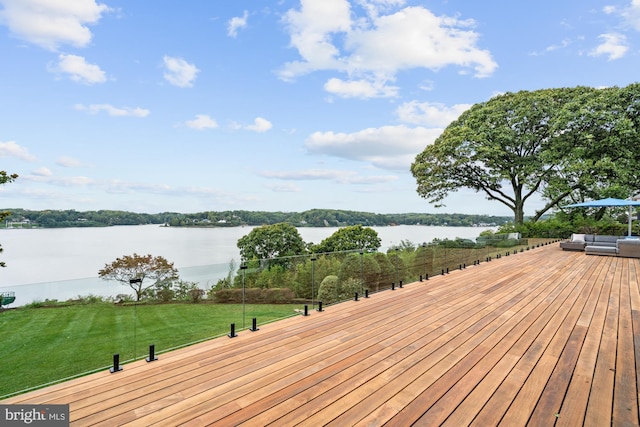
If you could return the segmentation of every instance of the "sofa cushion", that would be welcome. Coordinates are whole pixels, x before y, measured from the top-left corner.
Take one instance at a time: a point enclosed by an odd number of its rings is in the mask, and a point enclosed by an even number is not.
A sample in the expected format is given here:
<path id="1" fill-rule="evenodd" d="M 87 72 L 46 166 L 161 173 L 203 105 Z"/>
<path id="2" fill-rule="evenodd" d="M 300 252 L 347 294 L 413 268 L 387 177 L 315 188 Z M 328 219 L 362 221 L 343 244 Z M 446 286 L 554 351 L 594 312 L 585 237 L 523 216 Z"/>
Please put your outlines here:
<path id="1" fill-rule="evenodd" d="M 602 235 L 596 235 L 594 239 L 593 245 L 600 246 L 611 246 L 611 245 L 615 246 L 616 243 L 619 238 L 618 236 Z"/>
<path id="2" fill-rule="evenodd" d="M 581 243 L 585 242 L 585 234 L 578 234 L 574 233 L 572 236 L 571 241 L 573 242 L 577 242 Z"/>
<path id="3" fill-rule="evenodd" d="M 585 248 L 585 252 L 586 254 L 597 255 L 616 255 L 617 253 L 617 247 L 614 245 L 613 247 L 609 246 L 586 246 Z"/>

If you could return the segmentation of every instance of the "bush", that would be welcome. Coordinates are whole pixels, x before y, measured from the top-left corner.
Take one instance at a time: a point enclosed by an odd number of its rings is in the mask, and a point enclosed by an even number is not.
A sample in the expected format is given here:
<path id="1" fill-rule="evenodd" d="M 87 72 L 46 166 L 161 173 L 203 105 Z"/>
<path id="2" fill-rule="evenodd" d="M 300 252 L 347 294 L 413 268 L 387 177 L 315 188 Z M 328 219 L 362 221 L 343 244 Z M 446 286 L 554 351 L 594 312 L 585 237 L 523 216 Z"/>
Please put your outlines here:
<path id="1" fill-rule="evenodd" d="M 318 293 L 317 299 L 328 305 L 338 301 L 338 276 L 334 275 L 329 275 L 324 278 L 321 283 L 319 288 Z"/>
<path id="2" fill-rule="evenodd" d="M 344 301 L 353 298 L 356 292 L 360 293 L 361 287 L 360 280 L 356 278 L 348 278 L 342 281 L 340 281 L 337 276 L 331 275 L 324 278 L 320 286 L 318 293 L 318 301 L 321 301 L 325 304 L 329 305 L 340 301 Z"/>
<path id="3" fill-rule="evenodd" d="M 495 242 L 494 246 L 497 248 L 507 248 L 516 246 L 519 244 L 519 240 L 513 239 L 509 239 L 505 240 L 500 240 Z"/>
<path id="4" fill-rule="evenodd" d="M 196 303 L 200 302 L 205 293 L 204 289 L 194 288 L 189 291 L 191 302 Z"/>
<path id="5" fill-rule="evenodd" d="M 161 301 L 164 302 L 168 302 L 172 300 L 175 296 L 175 292 L 172 289 L 168 288 L 161 288 L 163 289 L 156 290 L 156 298 Z"/>

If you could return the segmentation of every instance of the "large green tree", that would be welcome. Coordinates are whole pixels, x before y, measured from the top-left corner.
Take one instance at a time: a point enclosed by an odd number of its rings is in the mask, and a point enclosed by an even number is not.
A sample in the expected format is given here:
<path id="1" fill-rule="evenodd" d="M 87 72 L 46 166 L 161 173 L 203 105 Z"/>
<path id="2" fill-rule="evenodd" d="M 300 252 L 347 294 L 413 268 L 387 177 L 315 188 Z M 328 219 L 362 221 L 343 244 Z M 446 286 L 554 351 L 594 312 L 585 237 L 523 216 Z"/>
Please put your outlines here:
<path id="1" fill-rule="evenodd" d="M 605 191 L 628 192 L 630 188 L 637 188 L 640 181 L 637 150 L 632 153 L 638 145 L 638 85 L 632 85 L 625 88 L 596 89 L 584 87 L 549 89 L 504 94 L 473 106 L 447 127 L 436 141 L 417 156 L 411 168 L 418 185 L 418 194 L 433 203 L 441 203 L 448 194 L 463 188 L 471 189 L 503 204 L 513 211 L 515 224 L 523 224 L 525 203 L 537 194 L 545 201 L 546 205 L 535 214 L 534 220 L 563 201 L 603 195 Z"/>
<path id="2" fill-rule="evenodd" d="M 354 250 L 376 251 L 381 245 L 381 241 L 376 231 L 369 227 L 364 227 L 361 225 L 354 225 L 340 228 L 330 236 L 326 238 L 318 245 L 312 246 L 312 250 L 317 253 L 323 253 Z"/>
<path id="3" fill-rule="evenodd" d="M 268 264 L 279 264 L 285 266 L 289 264 L 286 259 L 274 260 L 277 258 L 289 257 L 306 253 L 306 245 L 295 226 L 287 223 L 279 223 L 277 224 L 260 226 L 255 228 L 248 234 L 244 236 L 237 241 L 237 246 L 240 251 L 241 258 L 246 261 L 257 260 L 272 260 Z"/>
<path id="4" fill-rule="evenodd" d="M 12 182 L 19 177 L 17 174 L 9 174 L 5 171 L 0 171 L 0 185 L 4 185 L 4 184 Z M 6 211 L 4 212 L 0 212 L 0 221 L 3 221 L 12 214 Z M 0 262 L 0 267 L 5 267 L 6 265 L 4 261 Z M 4 251 L 0 244 L 0 253 Z"/>
<path id="5" fill-rule="evenodd" d="M 142 295 L 145 290 L 155 285 L 172 282 L 179 279 L 178 271 L 172 263 L 168 262 L 164 257 L 158 256 L 146 255 L 142 256 L 135 253 L 132 255 L 126 255 L 108 264 L 98 272 L 99 277 L 106 280 L 114 280 L 130 287 L 135 292 L 137 301 L 140 301 Z M 145 281 L 150 278 L 151 282 Z"/>
<path id="6" fill-rule="evenodd" d="M 626 198 L 636 193 L 640 184 L 640 151 L 638 145 L 640 138 L 640 84 L 634 84 L 623 88 L 614 87 L 595 90 L 579 94 L 566 104 L 554 118 L 554 132 L 557 151 L 569 154 L 560 158 L 556 173 L 552 175 L 543 190 L 544 198 L 552 202 L 566 200 L 573 202 L 609 197 Z"/>

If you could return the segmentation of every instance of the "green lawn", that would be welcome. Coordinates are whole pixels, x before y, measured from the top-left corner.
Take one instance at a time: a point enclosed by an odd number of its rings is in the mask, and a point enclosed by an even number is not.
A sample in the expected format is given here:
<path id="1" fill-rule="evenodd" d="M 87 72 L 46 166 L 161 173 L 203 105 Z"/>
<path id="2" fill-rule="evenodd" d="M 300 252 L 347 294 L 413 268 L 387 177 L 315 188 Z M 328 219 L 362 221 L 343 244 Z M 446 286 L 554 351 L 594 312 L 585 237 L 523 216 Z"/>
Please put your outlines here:
<path id="1" fill-rule="evenodd" d="M 109 304 L 91 304 L 54 308 L 22 309 L 0 311 L 0 331 L 2 339 L 0 346 L 0 397 L 72 376 L 111 366 L 114 354 L 119 353 L 121 363 L 135 358 L 147 357 L 150 343 L 155 345 L 156 353 L 197 341 L 230 333 L 230 323 L 236 323 L 236 331 L 243 330 L 243 317 L 247 328 L 251 327 L 253 317 L 257 318 L 258 325 L 295 314 L 294 309 L 300 305 L 248 305 L 244 308 L 240 305 L 212 304 L 179 304 L 124 306 Z"/>

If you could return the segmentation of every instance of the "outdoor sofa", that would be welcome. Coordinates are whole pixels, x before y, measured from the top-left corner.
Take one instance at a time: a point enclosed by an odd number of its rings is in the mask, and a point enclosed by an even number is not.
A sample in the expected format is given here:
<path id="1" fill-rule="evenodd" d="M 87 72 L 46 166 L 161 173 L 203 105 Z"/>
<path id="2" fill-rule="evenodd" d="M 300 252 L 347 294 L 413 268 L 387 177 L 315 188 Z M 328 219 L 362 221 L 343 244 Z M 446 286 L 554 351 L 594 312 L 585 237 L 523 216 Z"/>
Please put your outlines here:
<path id="1" fill-rule="evenodd" d="M 615 236 L 605 235 L 583 234 L 573 234 L 571 239 L 561 242 L 560 247 L 564 250 L 584 251 L 588 255 L 608 255 L 635 258 L 640 258 L 640 239 L 636 237 Z"/>

